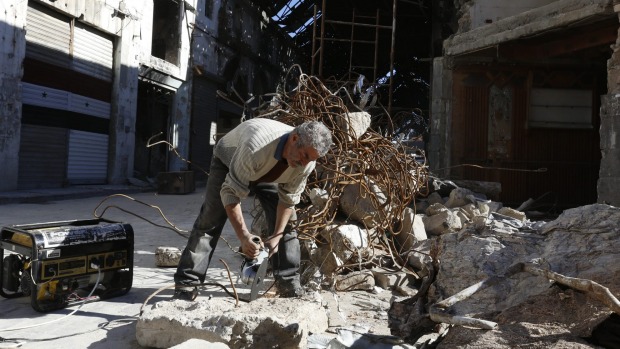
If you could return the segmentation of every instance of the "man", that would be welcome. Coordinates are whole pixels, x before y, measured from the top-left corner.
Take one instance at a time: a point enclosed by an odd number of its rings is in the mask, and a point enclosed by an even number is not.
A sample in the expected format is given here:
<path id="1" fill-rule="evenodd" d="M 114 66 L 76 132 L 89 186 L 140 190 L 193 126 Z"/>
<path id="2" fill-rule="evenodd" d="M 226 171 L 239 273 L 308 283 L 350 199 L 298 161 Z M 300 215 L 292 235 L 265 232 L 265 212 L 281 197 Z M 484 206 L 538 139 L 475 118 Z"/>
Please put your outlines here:
<path id="1" fill-rule="evenodd" d="M 296 219 L 294 206 L 299 203 L 308 177 L 315 167 L 315 161 L 326 153 L 332 144 L 331 132 L 323 123 L 315 121 L 303 123 L 295 128 L 272 119 L 256 118 L 242 123 L 221 138 L 215 147 L 206 189 L 205 199 L 194 225 L 174 277 L 176 285 L 174 299 L 194 300 L 198 293 L 195 285 L 203 282 L 215 248 L 225 223 L 228 218 L 240 242 L 242 251 L 247 258 L 256 258 L 263 246 L 268 249 L 277 286 L 282 297 L 296 297 L 303 293 L 300 283 L 300 247 L 296 232 L 290 222 Z M 250 192 L 254 193 L 260 202 L 272 235 L 259 245 L 252 241 L 258 236 L 250 233 L 244 221 L 240 203 Z"/>

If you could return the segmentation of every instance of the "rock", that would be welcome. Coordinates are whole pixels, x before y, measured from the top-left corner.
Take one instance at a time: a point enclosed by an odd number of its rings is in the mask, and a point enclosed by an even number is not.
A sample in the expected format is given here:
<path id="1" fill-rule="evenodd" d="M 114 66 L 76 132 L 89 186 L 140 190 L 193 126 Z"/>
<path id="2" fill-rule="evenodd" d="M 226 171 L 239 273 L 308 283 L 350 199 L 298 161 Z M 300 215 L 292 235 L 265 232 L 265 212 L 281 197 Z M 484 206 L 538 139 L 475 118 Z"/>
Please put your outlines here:
<path id="1" fill-rule="evenodd" d="M 309 197 L 313 205 L 318 208 L 321 209 L 325 206 L 329 198 L 329 196 L 326 190 L 319 188 L 312 188 L 309 193 Z"/>
<path id="2" fill-rule="evenodd" d="M 430 205 L 437 203 L 444 205 L 444 199 L 436 192 L 432 192 L 429 196 L 428 194 L 427 200 Z"/>
<path id="3" fill-rule="evenodd" d="M 471 190 L 464 188 L 459 187 L 451 191 L 448 200 L 444 205 L 448 208 L 454 208 L 463 206 L 473 202 L 468 196 L 472 196 L 475 194 Z"/>
<path id="4" fill-rule="evenodd" d="M 223 343 L 234 349 L 262 347 L 306 348 L 308 333 L 321 333 L 327 329 L 327 316 L 320 301 L 308 298 L 301 299 L 287 298 L 261 298 L 248 303 L 240 303 L 239 307 L 235 307 L 235 301 L 231 298 L 215 298 L 190 302 L 180 300 L 162 301 L 145 308 L 136 325 L 136 337 L 140 347 L 169 348 L 193 338 L 218 343 Z"/>
<path id="5" fill-rule="evenodd" d="M 391 290 L 398 286 L 406 285 L 409 281 L 407 274 L 401 271 L 393 271 L 387 270 L 383 268 L 372 268 L 371 271 L 374 277 L 376 285 L 386 290 Z"/>
<path id="6" fill-rule="evenodd" d="M 431 262 L 430 254 L 430 250 L 431 244 L 434 240 L 424 240 L 416 243 L 413 247 L 413 252 L 409 256 L 408 260 L 408 264 L 414 268 L 417 272 L 417 274 L 421 277 L 428 275 L 428 270 L 426 270 L 426 264 Z"/>
<path id="7" fill-rule="evenodd" d="M 199 339 L 192 338 L 180 344 L 174 346 L 169 349 L 202 349 L 206 348 L 213 349 L 231 349 L 228 345 L 221 343 L 216 343 L 203 340 Z"/>
<path id="8" fill-rule="evenodd" d="M 335 278 L 335 287 L 336 291 L 344 291 L 361 290 L 372 291 L 375 285 L 375 279 L 372 272 L 369 270 L 364 270 L 360 271 L 356 271 L 345 275 L 337 275 Z"/>
<path id="9" fill-rule="evenodd" d="M 492 225 L 484 228 L 480 234 L 475 234 L 466 229 L 456 233 L 443 234 L 440 242 L 439 269 L 435 282 L 431 288 L 436 299 L 445 299 L 474 284 L 489 277 L 503 275 L 509 267 L 518 262 L 525 262 L 538 257 L 543 238 L 535 234 L 518 234 L 508 231 L 500 233 L 491 229 Z M 460 315 L 467 315 L 497 312 L 525 301 L 529 297 L 543 292 L 549 288 L 550 284 L 545 278 L 520 273 L 498 284 L 480 291 L 451 307 L 452 313 Z"/>
<path id="10" fill-rule="evenodd" d="M 352 219 L 363 224 L 370 229 L 374 227 L 381 221 L 383 214 L 377 210 L 378 206 L 383 205 L 387 200 L 386 196 L 376 184 L 371 179 L 366 179 L 367 183 L 364 187 L 359 183 L 346 185 L 340 198 L 339 202 L 339 206 L 343 213 Z M 376 202 L 373 201 L 372 196 L 376 197 Z"/>
<path id="11" fill-rule="evenodd" d="M 444 212 L 449 211 L 447 207 L 440 203 L 435 203 L 431 205 L 425 210 L 426 215 L 430 216 L 435 215 L 441 212 Z"/>
<path id="12" fill-rule="evenodd" d="M 511 265 L 520 262 L 538 263 L 540 267 L 566 276 L 591 280 L 609 288 L 614 295 L 620 293 L 620 266 L 616 261 L 620 260 L 620 228 L 617 223 L 620 219 L 620 209 L 607 205 L 595 204 L 567 210 L 555 220 L 544 225 L 540 233 L 526 233 L 507 225 L 501 227 L 498 221 L 490 220 L 479 235 L 466 230 L 456 233 L 442 235 L 439 259 L 441 263 L 435 284 L 438 299 L 448 297 L 484 279 L 494 276 L 502 276 Z M 545 278 L 525 273 L 518 273 L 502 282 L 478 292 L 467 299 L 456 304 L 453 309 L 456 314 L 472 314 L 502 311 L 509 307 L 518 305 L 531 297 L 546 292 L 551 283 Z"/>
<path id="13" fill-rule="evenodd" d="M 155 262 L 156 266 L 161 267 L 176 267 L 179 263 L 182 251 L 175 247 L 158 247 L 155 252 Z"/>
<path id="14" fill-rule="evenodd" d="M 365 112 L 349 112 L 340 115 L 336 118 L 336 122 L 340 129 L 347 133 L 349 140 L 358 139 L 367 131 L 370 125 L 371 121 L 371 117 L 369 113 Z"/>
<path id="15" fill-rule="evenodd" d="M 344 264 L 340 258 L 329 248 L 329 244 L 321 248 L 318 248 L 316 253 L 312 255 L 312 260 L 315 265 L 318 265 L 320 273 L 328 277 L 332 275 Z"/>
<path id="16" fill-rule="evenodd" d="M 568 276 L 589 279 L 609 288 L 612 293 L 616 295 L 620 294 L 620 232 L 620 208 L 602 204 L 593 204 L 564 211 L 556 220 L 549 222 L 543 226 L 542 232 L 545 236 L 545 244 L 541 256 L 552 271 Z"/>
<path id="17" fill-rule="evenodd" d="M 453 232 L 462 229 L 462 223 L 459 217 L 454 213 L 448 210 L 446 210 L 431 216 L 424 216 L 422 220 L 424 224 L 425 230 L 429 235 L 441 235 Z"/>
<path id="18" fill-rule="evenodd" d="M 416 215 L 413 209 L 409 208 L 405 208 L 403 212 L 403 217 L 400 222 L 400 226 L 396 228 L 393 236 L 397 243 L 399 248 L 398 252 L 399 254 L 410 250 L 415 242 L 427 239 L 425 228 L 422 220 L 424 215 Z"/>
<path id="19" fill-rule="evenodd" d="M 563 290 L 556 286 L 538 295 L 530 297 L 528 301 L 507 309 L 493 319 L 499 324 L 498 329 L 491 331 L 483 331 L 461 327 L 455 327 L 450 330 L 437 348 L 450 349 L 454 348 L 509 349 L 523 347 L 536 349 L 557 348 L 572 348 L 577 349 L 598 348 L 587 343 L 582 337 L 589 337 L 592 329 L 608 315 L 609 311 L 584 294 L 570 290 Z"/>
<path id="20" fill-rule="evenodd" d="M 527 217 L 526 217 L 525 213 L 516 210 L 508 207 L 501 207 L 497 212 L 497 213 L 514 218 L 522 222 L 524 222 L 525 221 Z"/>

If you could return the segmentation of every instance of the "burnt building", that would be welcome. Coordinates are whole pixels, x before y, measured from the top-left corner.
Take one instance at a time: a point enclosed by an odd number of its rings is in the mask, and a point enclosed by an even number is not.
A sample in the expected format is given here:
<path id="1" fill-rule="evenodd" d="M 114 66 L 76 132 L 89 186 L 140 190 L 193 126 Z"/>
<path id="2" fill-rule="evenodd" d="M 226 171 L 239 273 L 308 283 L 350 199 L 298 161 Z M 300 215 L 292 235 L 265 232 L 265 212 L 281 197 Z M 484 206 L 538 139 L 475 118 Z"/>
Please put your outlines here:
<path id="1" fill-rule="evenodd" d="M 502 188 L 500 200 L 508 205 L 517 206 L 531 197 L 547 207 L 565 208 L 598 202 L 619 205 L 618 179 L 620 174 L 618 165 L 616 93 L 617 89 L 615 46 L 617 40 L 618 18 L 613 1 L 581 1 L 577 0 L 512 2 L 511 1 L 464 1 L 457 9 L 458 31 L 443 42 L 443 55 L 434 60 L 432 86 L 432 128 L 428 152 L 432 168 L 446 177 L 499 182 Z"/>

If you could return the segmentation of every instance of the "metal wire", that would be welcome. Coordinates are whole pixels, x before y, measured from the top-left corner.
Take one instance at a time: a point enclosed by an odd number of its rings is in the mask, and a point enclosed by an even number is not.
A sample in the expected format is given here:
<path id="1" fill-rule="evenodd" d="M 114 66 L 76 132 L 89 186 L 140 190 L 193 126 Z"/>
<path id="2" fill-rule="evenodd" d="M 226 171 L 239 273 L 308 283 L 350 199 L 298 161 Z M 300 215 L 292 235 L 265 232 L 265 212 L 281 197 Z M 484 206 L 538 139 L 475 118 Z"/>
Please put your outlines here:
<path id="1" fill-rule="evenodd" d="M 373 129 L 373 124 L 358 140 L 350 135 L 351 124 L 345 116 L 350 110 L 359 111 L 350 98 L 340 98 L 349 96 L 339 85 L 334 93 L 316 77 L 304 74 L 298 66 L 293 66 L 289 71 L 285 80 L 291 82 L 293 74 L 297 74 L 297 84 L 290 90 L 281 89 L 266 109 L 255 111 L 255 116 L 273 119 L 295 126 L 307 121 L 322 121 L 332 132 L 334 145 L 325 156 L 319 159 L 314 173 L 310 176 L 301 202 L 298 206 L 298 224 L 297 228 L 300 239 L 314 239 L 318 244 L 326 241 L 319 241 L 318 234 L 330 225 L 349 224 L 349 217 L 338 218 L 342 214 L 338 209 L 340 199 L 346 187 L 354 185 L 359 191 L 358 196 L 372 203 L 374 226 L 368 230 L 368 238 L 373 247 L 371 255 L 361 257 L 354 253 L 351 255 L 365 260 L 356 260 L 355 265 L 365 265 L 373 263 L 387 255 L 398 265 L 402 264 L 393 240 L 394 236 L 401 233 L 401 223 L 404 210 L 412 203 L 415 197 L 427 189 L 428 170 L 423 152 L 414 151 L 398 140 L 395 134 L 385 134 L 385 129 L 394 131 L 394 127 L 385 128 L 382 135 Z M 324 207 L 315 207 L 310 200 L 308 194 L 315 188 L 326 190 L 328 198 Z M 385 116 L 380 119 L 385 124 Z"/>

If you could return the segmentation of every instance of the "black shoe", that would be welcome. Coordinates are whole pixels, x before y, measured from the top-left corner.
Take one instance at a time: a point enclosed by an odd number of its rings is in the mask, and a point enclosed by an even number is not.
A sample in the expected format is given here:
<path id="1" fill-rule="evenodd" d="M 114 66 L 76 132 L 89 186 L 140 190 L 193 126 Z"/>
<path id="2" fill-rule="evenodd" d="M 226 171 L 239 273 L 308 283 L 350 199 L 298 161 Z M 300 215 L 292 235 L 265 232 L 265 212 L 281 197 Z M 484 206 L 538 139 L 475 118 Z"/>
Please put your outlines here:
<path id="1" fill-rule="evenodd" d="M 280 290 L 279 294 L 280 298 L 297 298 L 301 297 L 305 295 L 305 291 L 301 286 L 297 285 L 296 286 Z"/>
<path id="2" fill-rule="evenodd" d="M 191 289 L 183 288 L 179 288 L 175 289 L 175 293 L 174 294 L 173 299 L 177 299 L 189 301 L 194 301 L 198 295 L 198 291 L 196 287 L 195 287 Z"/>

